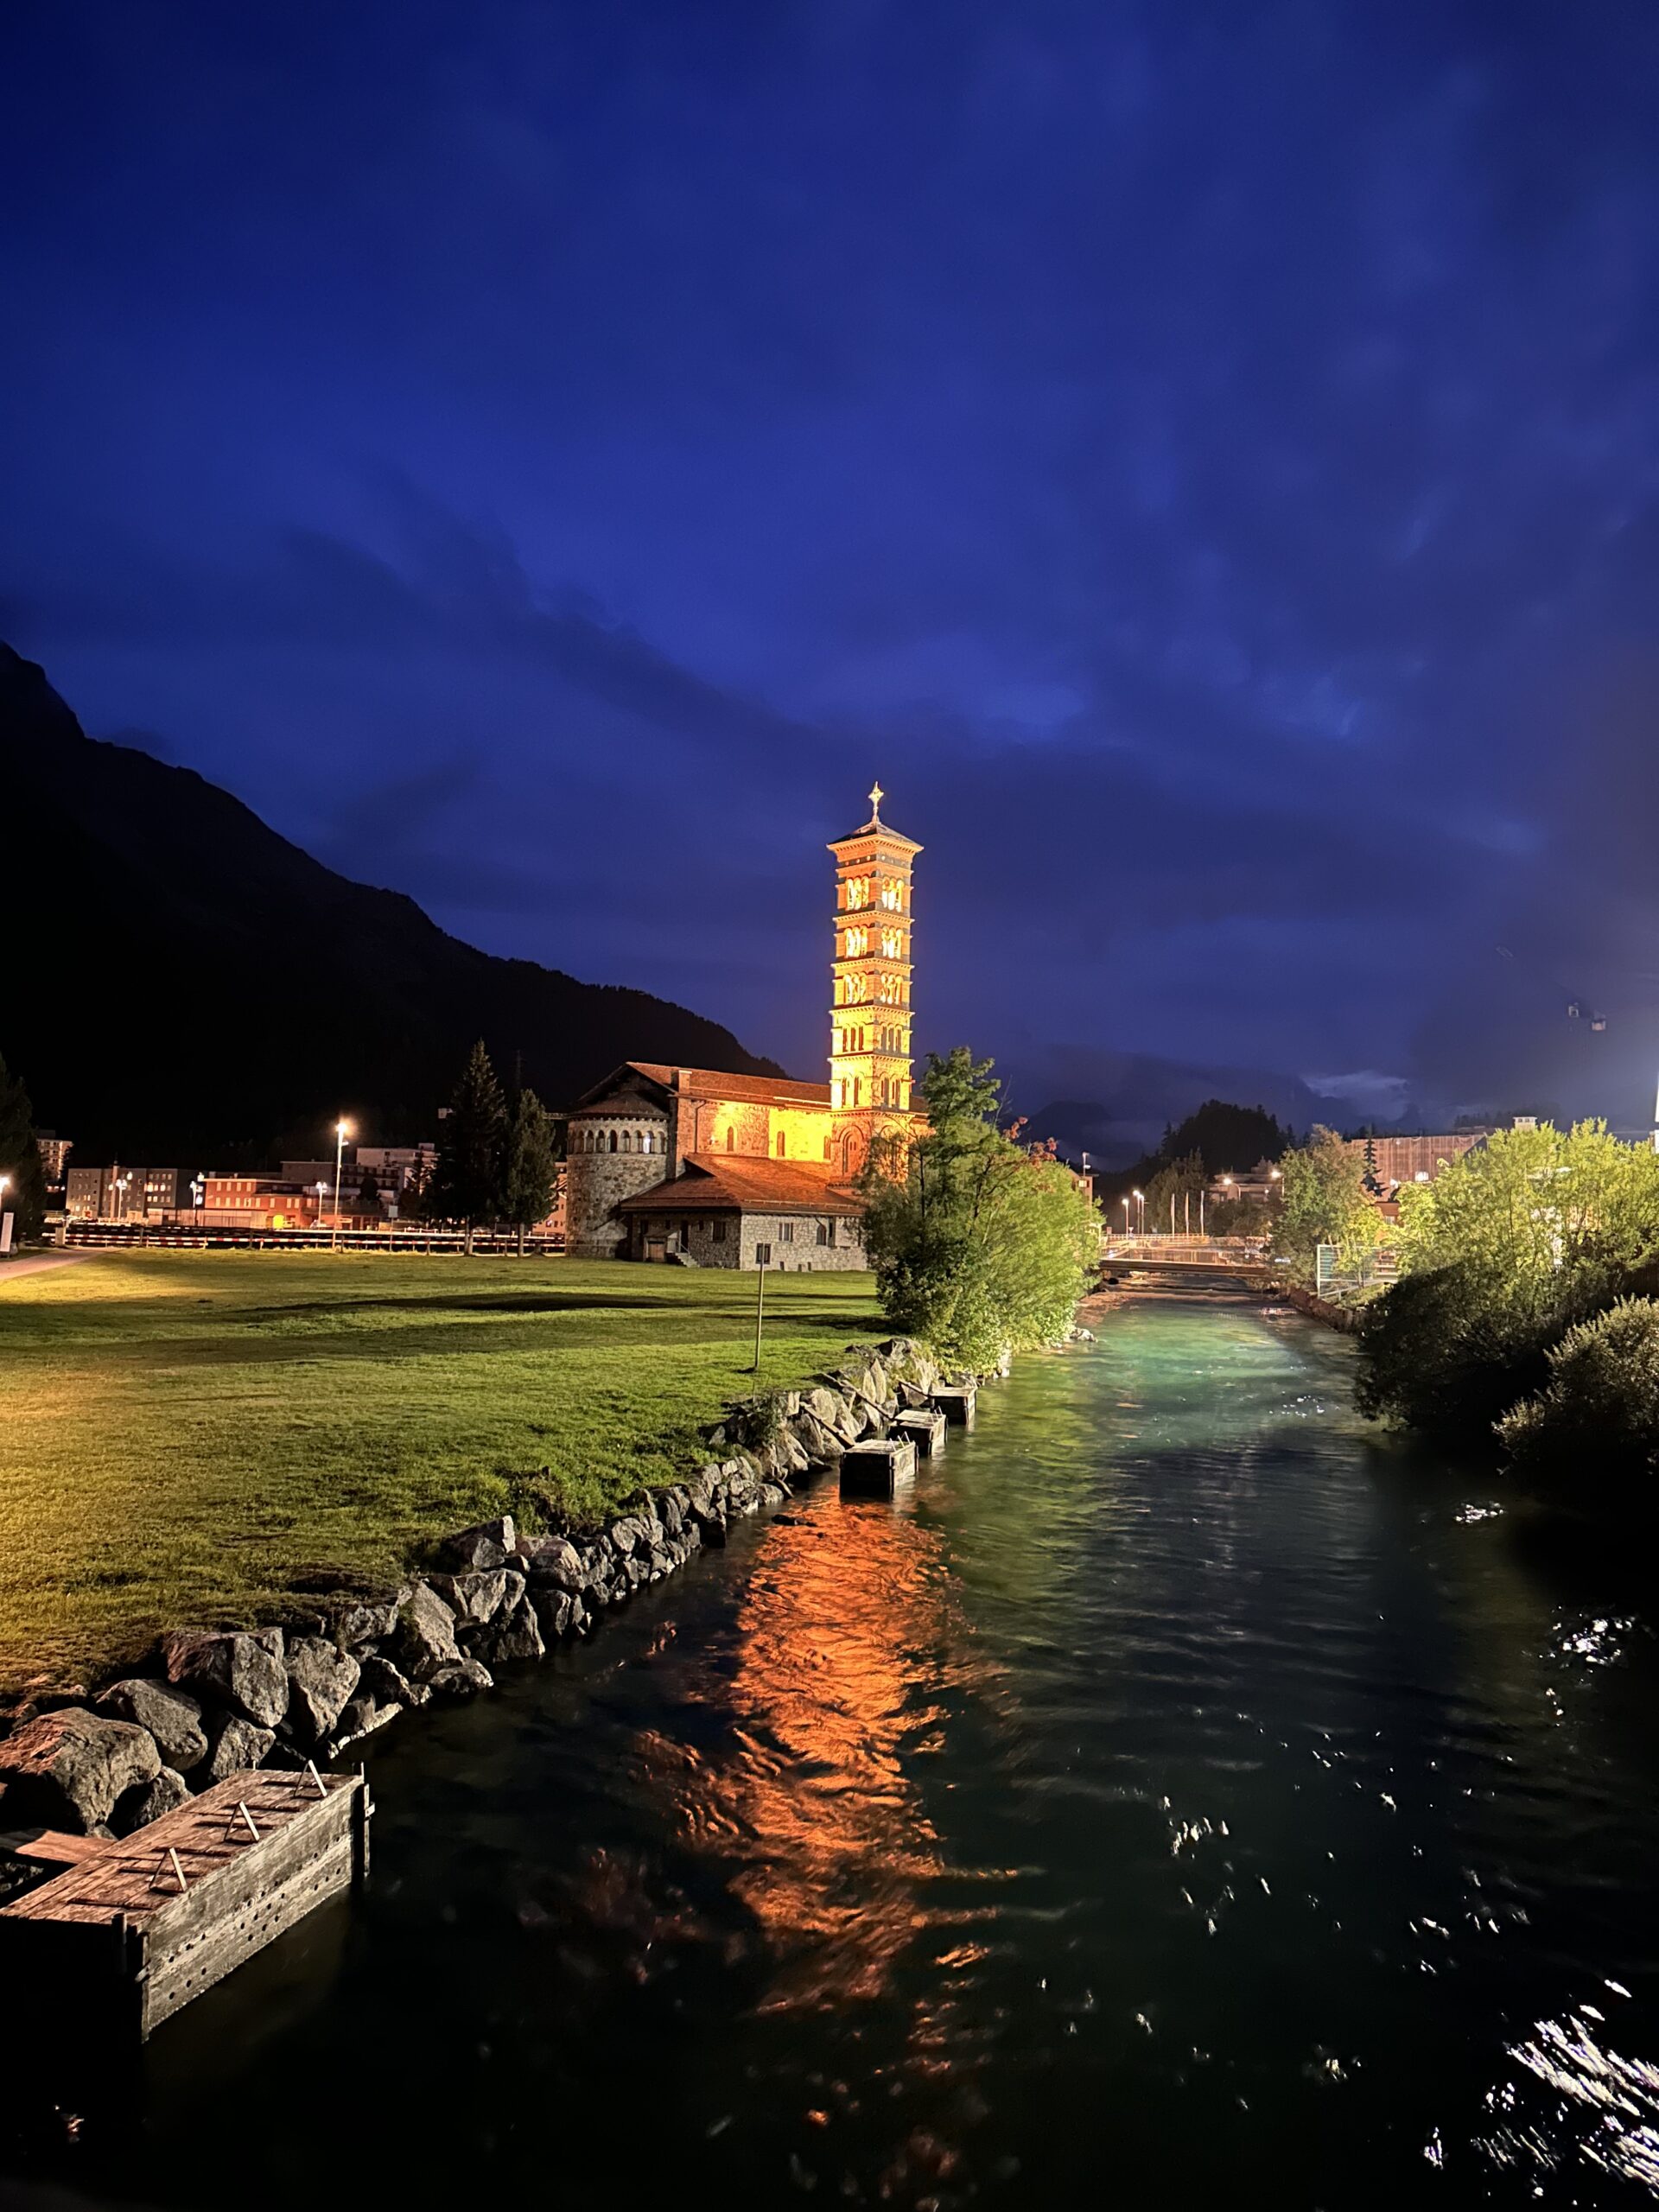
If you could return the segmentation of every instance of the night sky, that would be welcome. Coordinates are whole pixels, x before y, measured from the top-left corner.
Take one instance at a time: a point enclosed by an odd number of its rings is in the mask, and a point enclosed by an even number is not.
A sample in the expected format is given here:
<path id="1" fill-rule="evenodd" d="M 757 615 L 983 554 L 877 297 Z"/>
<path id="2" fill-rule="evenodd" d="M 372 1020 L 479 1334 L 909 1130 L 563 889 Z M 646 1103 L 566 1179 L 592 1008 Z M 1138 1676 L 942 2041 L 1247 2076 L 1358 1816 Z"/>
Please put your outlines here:
<path id="1" fill-rule="evenodd" d="M 995 1052 L 1027 1107 L 1059 1096 L 1106 1100 L 1125 1138 L 1216 1088 L 1342 1119 L 1543 1105 L 1645 1123 L 1659 1058 L 1659 12 L 1646 0 L 1305 0 L 1303 4 L 927 0 L 187 6 L 60 0 L 12 13 L 0 159 L 0 634 L 46 665 L 88 727 L 203 770 L 332 866 L 405 891 L 470 941 L 687 1001 L 804 1075 L 823 1073 L 830 837 L 855 827 L 878 774 L 894 823 L 918 839 L 918 1042 Z"/>

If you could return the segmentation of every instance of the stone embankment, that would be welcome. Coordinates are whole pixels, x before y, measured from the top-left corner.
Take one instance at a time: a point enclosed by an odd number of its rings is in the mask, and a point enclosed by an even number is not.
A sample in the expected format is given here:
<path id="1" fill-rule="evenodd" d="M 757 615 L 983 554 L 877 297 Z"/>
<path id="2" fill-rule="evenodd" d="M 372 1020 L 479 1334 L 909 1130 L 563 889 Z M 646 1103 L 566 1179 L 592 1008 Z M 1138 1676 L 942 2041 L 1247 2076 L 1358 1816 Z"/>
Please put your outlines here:
<path id="1" fill-rule="evenodd" d="M 497 1666 L 542 1658 L 552 1646 L 590 1630 L 606 1611 L 677 1569 L 705 1545 L 722 1543 L 733 1522 L 785 1502 L 794 1482 L 833 1465 L 852 1445 L 886 1434 L 904 1411 L 925 1407 L 945 1379 L 918 1344 L 898 1338 L 875 1349 L 850 1346 L 842 1365 L 799 1389 L 741 1402 L 704 1436 L 711 1457 L 680 1484 L 639 1493 L 608 1523 L 524 1533 L 507 1516 L 447 1537 L 423 1571 L 384 1587 L 342 1577 L 327 1580 L 269 1627 L 170 1633 L 161 1640 L 151 1670 L 109 1684 L 90 1706 L 61 1700 L 15 1713 L 0 1743 L 0 1829 L 41 1826 L 75 1833 L 129 1834 L 229 1774 L 250 1768 L 328 1761 L 406 1712 L 435 1700 L 467 1698 L 491 1688 Z"/>

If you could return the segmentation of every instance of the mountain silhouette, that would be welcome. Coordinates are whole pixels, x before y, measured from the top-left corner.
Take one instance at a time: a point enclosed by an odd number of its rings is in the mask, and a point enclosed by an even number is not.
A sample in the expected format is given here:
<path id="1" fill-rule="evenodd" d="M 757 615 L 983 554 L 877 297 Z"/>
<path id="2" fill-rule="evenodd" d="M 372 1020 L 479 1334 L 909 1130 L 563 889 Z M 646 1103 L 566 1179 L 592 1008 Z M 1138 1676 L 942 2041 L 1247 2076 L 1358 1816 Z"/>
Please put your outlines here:
<path id="1" fill-rule="evenodd" d="M 37 1123 L 74 1139 L 77 1160 L 200 1166 L 260 1162 L 280 1147 L 315 1154 L 343 1110 L 365 1139 L 395 1142 L 429 1135 L 474 1039 L 482 1035 L 505 1080 L 516 1071 L 556 1109 L 629 1058 L 766 1075 L 784 1071 L 745 1052 L 728 1030 L 684 1008 L 633 988 L 589 984 L 528 961 L 490 956 L 443 932 L 410 897 L 349 881 L 286 841 L 223 788 L 132 747 L 89 739 L 40 668 L 0 644 L 0 912 L 9 957 L 0 977 L 0 1056 L 29 1085 Z"/>

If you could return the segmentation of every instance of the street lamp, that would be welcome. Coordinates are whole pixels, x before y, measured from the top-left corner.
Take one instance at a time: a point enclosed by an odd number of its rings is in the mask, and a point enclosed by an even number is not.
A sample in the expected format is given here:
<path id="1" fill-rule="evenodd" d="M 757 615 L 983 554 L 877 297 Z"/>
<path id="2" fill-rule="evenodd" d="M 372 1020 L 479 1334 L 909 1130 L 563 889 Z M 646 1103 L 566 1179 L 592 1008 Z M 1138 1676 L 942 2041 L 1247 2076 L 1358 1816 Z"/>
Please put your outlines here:
<path id="1" fill-rule="evenodd" d="M 1136 1202 L 1137 1211 L 1137 1234 L 1144 1234 L 1145 1203 L 1144 1193 L 1137 1188 L 1132 1194 Z"/>
<path id="2" fill-rule="evenodd" d="M 340 1192 L 344 1143 L 351 1128 L 349 1122 L 343 1118 L 336 1123 L 336 1170 L 334 1180 L 334 1201 L 331 1250 L 337 1249 L 340 1212 Z"/>
<path id="3" fill-rule="evenodd" d="M 1282 1171 L 1276 1166 L 1269 1169 L 1269 1181 L 1281 1186 L 1277 1194 L 1281 1201 L 1283 1198 L 1282 1186 Z"/>
<path id="4" fill-rule="evenodd" d="M 324 1209 L 323 1204 L 327 1186 L 326 1181 L 320 1180 L 315 1186 L 316 1195 L 316 1217 L 317 1224 L 320 1228 Z"/>
<path id="5" fill-rule="evenodd" d="M 1129 1234 L 1129 1211 L 1131 1201 L 1129 1196 L 1126 1194 L 1122 1198 L 1122 1202 L 1125 1217 L 1125 1236 Z"/>
<path id="6" fill-rule="evenodd" d="M 10 1185 L 10 1179 L 9 1175 L 0 1174 L 0 1252 L 10 1252 L 10 1238 L 8 1233 L 8 1219 L 5 1211 L 5 1195 Z"/>

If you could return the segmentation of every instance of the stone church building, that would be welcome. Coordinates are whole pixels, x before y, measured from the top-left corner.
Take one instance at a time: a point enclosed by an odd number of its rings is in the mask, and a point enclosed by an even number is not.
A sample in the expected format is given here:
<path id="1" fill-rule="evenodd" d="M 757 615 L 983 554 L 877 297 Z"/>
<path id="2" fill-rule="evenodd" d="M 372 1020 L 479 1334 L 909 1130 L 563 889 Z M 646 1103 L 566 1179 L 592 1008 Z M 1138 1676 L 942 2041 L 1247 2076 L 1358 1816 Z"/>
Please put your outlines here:
<path id="1" fill-rule="evenodd" d="M 874 1144 L 912 1128 L 912 867 L 921 847 L 880 822 L 879 784 L 870 795 L 871 817 L 855 832 L 830 844 L 836 872 L 828 1082 L 814 1084 L 639 1062 L 627 1062 L 581 1099 L 569 1116 L 566 1173 L 566 1248 L 572 1256 L 675 1260 L 730 1268 L 857 1268 L 866 1265 L 856 1179 Z"/>

